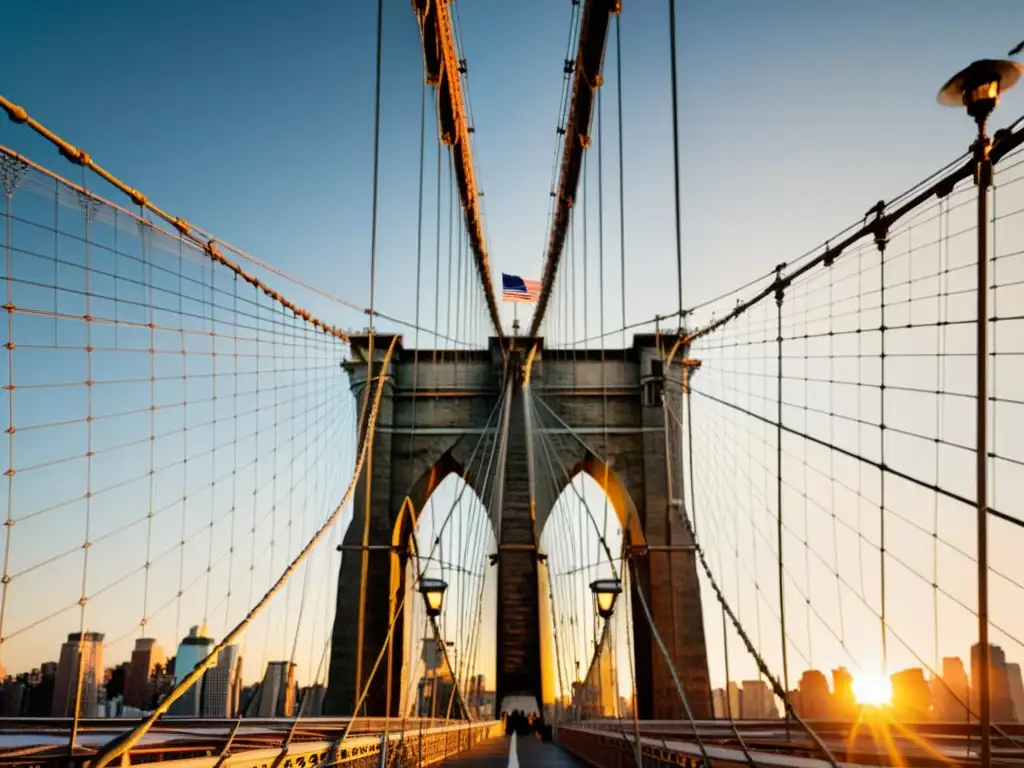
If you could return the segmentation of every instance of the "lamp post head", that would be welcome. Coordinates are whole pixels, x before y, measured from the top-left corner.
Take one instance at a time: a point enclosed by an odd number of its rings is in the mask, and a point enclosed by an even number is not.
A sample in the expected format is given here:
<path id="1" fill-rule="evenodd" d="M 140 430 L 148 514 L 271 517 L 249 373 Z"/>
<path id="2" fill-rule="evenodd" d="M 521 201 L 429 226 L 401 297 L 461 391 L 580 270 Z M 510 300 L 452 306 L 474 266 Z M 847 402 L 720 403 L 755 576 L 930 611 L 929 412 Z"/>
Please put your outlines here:
<path id="1" fill-rule="evenodd" d="M 598 614 L 603 618 L 607 620 L 611 617 L 614 611 L 614 607 L 617 597 L 622 591 L 621 584 L 618 579 L 609 578 L 596 580 L 590 584 L 590 588 L 595 598 Z"/>
<path id="2" fill-rule="evenodd" d="M 938 101 L 941 105 L 953 107 L 966 107 L 968 114 L 982 125 L 995 107 L 1001 94 L 1014 86 L 1020 78 L 1023 69 L 1021 65 L 1013 61 L 984 59 L 975 61 L 948 80 L 938 93 Z"/>
<path id="3" fill-rule="evenodd" d="M 444 594 L 448 586 L 447 582 L 440 579 L 424 577 L 420 579 L 419 590 L 424 599 L 427 615 L 431 617 L 436 617 L 440 615 L 443 604 Z"/>

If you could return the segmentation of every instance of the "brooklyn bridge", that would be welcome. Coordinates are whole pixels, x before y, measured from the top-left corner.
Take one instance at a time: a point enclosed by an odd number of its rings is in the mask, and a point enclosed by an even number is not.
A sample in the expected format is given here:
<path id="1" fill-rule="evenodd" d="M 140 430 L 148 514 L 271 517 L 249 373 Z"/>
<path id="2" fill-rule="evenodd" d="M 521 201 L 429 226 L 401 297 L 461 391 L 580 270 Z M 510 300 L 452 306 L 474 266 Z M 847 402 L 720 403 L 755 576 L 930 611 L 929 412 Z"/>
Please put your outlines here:
<path id="1" fill-rule="evenodd" d="M 450 0 L 413 0 L 411 7 L 378 1 L 364 8 L 367 59 L 343 77 L 365 91 L 368 114 L 346 102 L 345 120 L 363 126 L 367 210 L 338 214 L 329 247 L 316 240 L 317 196 L 291 187 L 274 202 L 279 239 L 264 251 L 227 242 L 262 223 L 227 203 L 213 222 L 181 186 L 144 187 L 146 152 L 114 164 L 79 142 L 81 133 L 128 143 L 134 130 L 93 108 L 61 121 L 37 112 L 30 88 L 1 95 L 0 174 L 6 337 L 1 360 L 5 521 L 0 603 L 0 765 L 89 766 L 167 762 L 183 766 L 660 765 L 1019 765 L 1024 759 L 1024 613 L 1024 379 L 1020 365 L 1024 316 L 1024 127 L 1012 111 L 1022 67 L 1011 58 L 962 59 L 918 94 L 900 80 L 900 100 L 935 106 L 931 120 L 961 132 L 926 178 L 872 191 L 837 233 L 800 206 L 836 211 L 827 191 L 810 189 L 783 226 L 737 204 L 723 238 L 759 244 L 740 271 L 709 242 L 687 247 L 687 133 L 703 105 L 680 97 L 680 80 L 695 76 L 710 90 L 731 88 L 682 44 L 689 4 L 575 0 L 558 4 L 565 44 L 549 186 L 535 191 L 549 209 L 535 274 L 487 232 L 502 192 L 482 189 L 491 157 L 479 145 L 480 102 L 518 98 L 515 60 L 504 83 L 477 78 L 469 52 L 487 47 L 483 25 L 462 24 L 461 13 L 501 17 L 489 34 L 515 34 L 511 12 Z M 209 199 L 226 189 L 210 152 L 312 187 L 325 171 L 249 151 L 241 139 L 196 127 L 191 182 Z M 665 39 L 632 42 L 665 46 L 664 92 L 629 88 L 632 49 L 622 43 L 633 15 Z M 338 140 L 290 111 L 291 95 L 260 90 L 288 142 Z M 630 159 L 655 141 L 644 125 L 664 117 L 669 144 L 644 171 L 644 191 L 627 186 Z M 807 110 L 824 94 L 806 62 L 779 88 Z M 730 207 L 731 180 L 701 176 L 701 216 Z M 382 84 L 397 71 L 418 85 L 410 110 Z M 895 144 L 914 143 L 891 110 L 878 115 Z M 325 246 L 342 262 L 301 272 Z M 204 96 L 173 85 L 175 111 Z M 802 252 L 783 252 L 776 242 L 820 243 Z M 385 216 L 396 197 L 409 202 L 402 217 Z M 691 284 L 727 286 L 698 296 Z M 519 57 L 542 55 L 524 40 Z M 203 39 L 182 28 L 159 34 Z M 389 152 L 410 162 L 381 166 Z"/>

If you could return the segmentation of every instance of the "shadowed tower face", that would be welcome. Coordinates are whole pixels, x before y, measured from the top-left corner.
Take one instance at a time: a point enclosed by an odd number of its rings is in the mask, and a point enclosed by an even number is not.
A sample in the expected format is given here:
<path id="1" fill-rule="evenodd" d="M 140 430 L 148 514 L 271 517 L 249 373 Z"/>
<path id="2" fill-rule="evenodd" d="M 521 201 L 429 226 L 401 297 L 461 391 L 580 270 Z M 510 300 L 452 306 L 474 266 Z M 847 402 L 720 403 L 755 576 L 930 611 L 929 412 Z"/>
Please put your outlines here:
<path id="1" fill-rule="evenodd" d="M 696 717 L 711 717 L 711 700 L 695 553 L 674 499 L 683 495 L 680 430 L 664 428 L 671 411 L 681 413 L 680 369 L 665 377 L 654 336 L 641 336 L 626 350 L 576 352 L 573 359 L 545 358 L 540 340 L 526 388 L 521 366 L 533 342 L 518 337 L 507 351 L 507 365 L 495 339 L 488 350 L 458 354 L 396 349 L 386 378 L 371 456 L 354 494 L 354 516 L 343 545 L 325 714 L 351 715 L 364 688 L 367 693 L 359 712 L 367 715 L 400 714 L 408 686 L 401 615 L 389 642 L 388 628 L 405 596 L 408 545 L 418 518 L 431 493 L 449 473 L 458 472 L 487 505 L 497 543 L 497 628 L 493 634 L 496 644 L 496 713 L 506 696 L 531 697 L 539 704 L 553 698 L 555 661 L 550 657 L 550 619 L 538 556 L 539 535 L 560 493 L 578 472 L 588 472 L 607 493 L 634 553 L 631 576 L 638 715 L 646 719 L 681 719 L 686 716 L 667 663 L 642 609 L 641 592 Z M 353 361 L 346 364 L 356 402 L 363 401 L 368 359 L 367 339 L 353 339 Z M 374 364 L 379 365 L 391 338 L 379 336 L 374 339 Z M 389 645 L 369 686 L 372 669 L 384 644 Z M 363 550 L 366 554 L 365 597 L 361 592 Z M 552 473 L 551 463 L 569 470 Z"/>

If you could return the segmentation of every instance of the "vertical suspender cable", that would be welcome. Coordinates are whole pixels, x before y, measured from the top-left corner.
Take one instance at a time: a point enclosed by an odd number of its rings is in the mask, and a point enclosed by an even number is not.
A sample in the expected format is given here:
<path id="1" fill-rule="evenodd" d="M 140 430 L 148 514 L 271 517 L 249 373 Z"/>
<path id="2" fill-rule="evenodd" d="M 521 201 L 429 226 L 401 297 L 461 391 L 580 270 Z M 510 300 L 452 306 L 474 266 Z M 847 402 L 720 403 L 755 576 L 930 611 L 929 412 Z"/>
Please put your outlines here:
<path id="1" fill-rule="evenodd" d="M 669 15 L 670 35 L 672 106 L 674 178 L 675 190 L 675 203 L 674 207 L 678 290 L 678 310 L 681 319 L 683 309 L 683 298 L 682 289 L 683 285 L 682 268 L 680 191 L 678 110 L 677 71 L 675 0 L 669 0 Z"/>
<path id="2" fill-rule="evenodd" d="M 782 270 L 785 265 L 778 265 L 776 273 L 777 336 L 777 422 L 776 426 L 777 452 L 777 543 L 781 646 L 783 674 L 783 687 L 787 696 L 790 689 L 789 684 L 786 623 L 785 618 L 785 600 L 783 546 L 782 475 L 782 394 L 783 380 L 782 376 L 783 356 L 782 312 L 784 296 L 782 280 Z M 789 721 L 789 710 L 787 709 L 786 726 L 788 739 Z"/>
<path id="3" fill-rule="evenodd" d="M 886 242 L 885 235 L 880 229 L 874 237 L 880 256 L 880 366 L 879 406 L 880 410 L 879 423 L 879 456 L 880 464 L 883 468 L 880 472 L 879 522 L 880 526 L 880 592 L 881 652 L 882 671 L 884 676 L 888 676 L 887 639 L 888 630 L 887 623 L 886 558 L 886 506 L 885 435 L 885 384 L 886 350 L 885 256 Z"/>
<path id="4" fill-rule="evenodd" d="M 438 140 L 436 159 L 436 231 L 435 254 L 435 291 L 434 302 L 433 347 L 432 362 L 436 363 L 439 340 L 438 336 L 439 324 L 440 269 L 441 221 L 441 159 L 442 155 L 441 142 Z"/>
<path id="5" fill-rule="evenodd" d="M 616 16 L 616 43 L 617 55 L 616 59 L 617 75 L 617 103 L 618 138 L 619 194 L 620 236 L 621 301 L 623 334 L 623 347 L 626 347 L 626 300 L 625 277 L 625 234 L 624 211 L 623 132 L 622 90 L 621 45 L 621 13 Z"/>
<path id="6" fill-rule="evenodd" d="M 377 234 L 379 170 L 380 118 L 382 54 L 383 0 L 378 0 L 377 16 L 375 108 L 374 145 L 372 183 L 371 234 L 369 312 L 368 354 L 366 379 L 364 385 L 365 398 L 369 398 L 373 371 L 374 341 L 374 299 Z M 365 631 L 366 584 L 368 576 L 368 564 L 369 526 L 372 489 L 372 464 L 373 454 L 372 446 L 367 450 L 366 465 L 360 588 L 356 659 L 356 677 L 354 689 L 357 696 L 361 687 L 364 637 Z M 363 427 L 365 431 L 369 425 L 368 421 Z"/>

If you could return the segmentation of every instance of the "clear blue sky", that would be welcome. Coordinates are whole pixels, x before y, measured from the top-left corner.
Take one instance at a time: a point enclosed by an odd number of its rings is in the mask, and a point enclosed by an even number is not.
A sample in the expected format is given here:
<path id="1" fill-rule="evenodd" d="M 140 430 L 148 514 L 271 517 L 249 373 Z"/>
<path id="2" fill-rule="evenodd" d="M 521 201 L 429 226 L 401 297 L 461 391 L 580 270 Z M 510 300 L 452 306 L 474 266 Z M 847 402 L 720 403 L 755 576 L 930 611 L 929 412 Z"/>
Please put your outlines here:
<path id="1" fill-rule="evenodd" d="M 125 8 L 21 2 L 4 6 L 5 25 L 20 30 L 3 48 L 4 93 L 164 206 L 284 269 L 362 304 L 367 302 L 375 25 L 375 3 L 197 3 Z M 1007 0 L 974 17 L 954 1 L 822 5 L 796 0 L 771 4 L 733 0 L 717 4 L 678 3 L 683 232 L 686 302 L 692 303 L 798 254 L 942 164 L 965 147 L 972 133 L 967 118 L 936 106 L 934 93 L 947 77 L 973 58 L 1005 54 L 1021 34 L 1024 9 Z M 544 0 L 510 5 L 464 0 L 458 4 L 476 129 L 477 159 L 494 269 L 540 277 L 552 156 L 570 3 Z M 628 317 L 634 319 L 676 307 L 672 280 L 644 280 L 652 271 L 675 273 L 667 21 L 665 2 L 626 2 L 622 17 Z M 409 314 L 415 246 L 417 135 L 421 58 L 415 21 L 407 2 L 388 2 L 385 12 L 378 307 Z M 614 125 L 609 125 L 606 151 L 606 261 L 618 264 Z M 63 172 L 70 170 L 28 131 L 4 123 L 0 139 Z M 1002 124 L 1021 111 L 1018 93 L 1009 94 L 994 123 Z"/>
<path id="2" fill-rule="evenodd" d="M 376 3 L 368 2 L 283 4 L 258 2 L 127 5 L 10 2 L 0 8 L 0 26 L 10 30 L 0 54 L 3 93 L 159 205 L 288 272 L 359 304 L 368 304 Z M 892 197 L 966 149 L 973 132 L 967 117 L 935 104 L 935 92 L 947 77 L 974 58 L 1000 56 L 1024 35 L 1024 7 L 1014 0 L 990 3 L 974 17 L 953 0 L 830 3 L 732 1 L 716 3 L 678 2 L 684 297 L 691 305 L 795 257 L 857 218 L 880 198 Z M 459 0 L 458 11 L 474 117 L 477 170 L 485 207 L 493 270 L 540 278 L 563 61 L 571 7 L 567 0 L 536 0 L 513 4 Z M 626 315 L 630 321 L 676 310 L 667 4 L 656 0 L 624 0 L 622 30 Z M 388 0 L 385 11 L 381 128 L 377 308 L 411 320 L 414 314 L 419 106 L 422 78 L 419 33 L 408 1 Z M 609 71 L 605 87 L 605 325 L 612 328 L 619 320 L 617 140 L 614 73 Z M 26 127 L 0 122 L 0 142 L 76 180 L 76 171 Z M 433 135 L 428 136 L 424 263 L 434 264 Z M 361 316 L 316 298 L 309 301 L 331 323 L 362 326 Z M 1009 93 L 993 121 L 996 128 L 1024 113 L 1023 89 Z M 433 308 L 433 282 L 425 278 L 425 307 Z M 597 192 L 595 166 L 589 165 L 591 196 Z M 596 211 L 589 220 L 591 243 L 597 238 Z M 610 42 L 605 62 L 613 66 L 618 52 Z"/>

